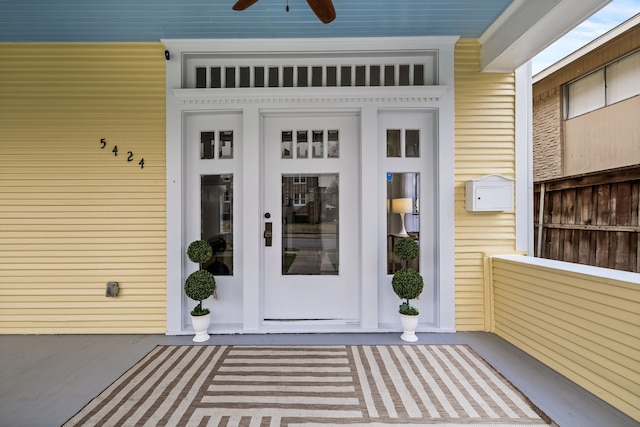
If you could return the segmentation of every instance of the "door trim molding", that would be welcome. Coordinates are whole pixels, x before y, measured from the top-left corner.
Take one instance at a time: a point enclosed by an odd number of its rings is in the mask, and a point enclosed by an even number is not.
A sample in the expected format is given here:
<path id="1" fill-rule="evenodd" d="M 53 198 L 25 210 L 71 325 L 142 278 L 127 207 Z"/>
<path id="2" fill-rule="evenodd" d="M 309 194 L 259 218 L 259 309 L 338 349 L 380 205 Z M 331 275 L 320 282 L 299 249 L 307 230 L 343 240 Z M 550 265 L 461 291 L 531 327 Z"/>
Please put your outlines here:
<path id="1" fill-rule="evenodd" d="M 312 103 L 316 104 L 335 103 L 400 103 L 415 102 L 419 103 L 439 101 L 449 90 L 449 86 L 413 86 L 409 87 L 351 87 L 329 88 L 285 88 L 265 89 L 261 88 L 239 89 L 174 89 L 170 91 L 182 105 L 214 105 L 261 104 L 273 104 L 277 98 L 277 103 Z"/>

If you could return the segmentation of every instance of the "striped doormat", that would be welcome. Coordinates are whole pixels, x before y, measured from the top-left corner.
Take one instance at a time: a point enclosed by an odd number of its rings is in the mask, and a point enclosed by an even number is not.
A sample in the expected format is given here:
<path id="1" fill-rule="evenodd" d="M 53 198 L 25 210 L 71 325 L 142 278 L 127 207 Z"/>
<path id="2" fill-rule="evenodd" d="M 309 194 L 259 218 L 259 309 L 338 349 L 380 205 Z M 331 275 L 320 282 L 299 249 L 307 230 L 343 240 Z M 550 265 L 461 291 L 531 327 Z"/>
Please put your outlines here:
<path id="1" fill-rule="evenodd" d="M 498 426 L 555 425 L 516 389 L 466 345 L 384 345 L 378 346 L 160 346 L 156 348 L 67 422 L 65 426 L 222 426 L 403 425 L 494 425 Z"/>

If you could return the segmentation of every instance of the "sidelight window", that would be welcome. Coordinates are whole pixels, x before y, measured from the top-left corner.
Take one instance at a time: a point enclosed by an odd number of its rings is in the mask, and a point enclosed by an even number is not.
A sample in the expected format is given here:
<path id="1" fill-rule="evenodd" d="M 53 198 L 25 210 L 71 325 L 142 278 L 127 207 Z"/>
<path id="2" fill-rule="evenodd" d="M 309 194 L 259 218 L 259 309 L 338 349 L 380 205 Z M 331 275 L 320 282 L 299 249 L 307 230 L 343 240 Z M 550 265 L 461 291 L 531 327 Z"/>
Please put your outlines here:
<path id="1" fill-rule="evenodd" d="M 225 175 L 201 175 L 201 239 L 210 243 L 213 250 L 213 255 L 210 261 L 201 266 L 216 275 L 233 275 L 233 174 Z"/>
<path id="2" fill-rule="evenodd" d="M 419 185 L 420 179 L 420 173 L 387 173 L 387 273 L 392 274 L 398 269 L 402 267 L 401 261 L 394 256 L 393 252 L 393 248 L 398 240 L 405 238 L 411 238 L 415 240 L 419 240 L 420 232 L 420 213 L 419 198 L 420 190 Z M 419 271 L 418 259 L 414 259 L 409 266 Z"/>

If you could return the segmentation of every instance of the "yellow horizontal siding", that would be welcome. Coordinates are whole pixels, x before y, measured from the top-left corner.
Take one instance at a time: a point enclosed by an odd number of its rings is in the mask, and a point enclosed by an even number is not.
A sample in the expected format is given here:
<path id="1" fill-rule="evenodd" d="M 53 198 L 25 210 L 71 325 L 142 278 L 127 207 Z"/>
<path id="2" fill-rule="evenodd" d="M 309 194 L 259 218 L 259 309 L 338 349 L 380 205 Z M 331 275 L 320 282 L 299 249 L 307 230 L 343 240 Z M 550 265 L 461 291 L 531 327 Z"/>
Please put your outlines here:
<path id="1" fill-rule="evenodd" d="M 623 282 L 555 269 L 520 263 L 516 261 L 493 258 L 492 263 L 494 286 L 495 316 L 495 332 L 560 373 L 640 422 L 640 313 L 640 288 L 637 283 Z"/>
<path id="2" fill-rule="evenodd" d="M 455 236 L 456 329 L 461 331 L 490 330 L 487 314 L 489 307 L 488 294 L 485 288 L 483 259 L 486 253 L 512 253 L 515 249 L 515 217 L 513 213 L 470 213 L 465 211 L 465 181 L 489 174 L 501 174 L 513 178 L 515 171 L 515 118 L 514 114 L 515 90 L 513 74 L 479 72 L 481 46 L 475 40 L 462 40 L 457 43 L 455 54 Z"/>
<path id="3" fill-rule="evenodd" d="M 0 46 L 0 207 L 0 333 L 163 333 L 166 329 L 165 91 L 165 62 L 161 43 L 5 43 Z M 114 280 L 121 284 L 118 298 L 105 298 L 106 282 Z M 107 146 L 101 149 L 100 138 L 106 138 Z M 127 162 L 127 151 L 132 151 L 133 161 Z M 114 145 L 118 146 L 117 156 L 111 151 Z M 144 169 L 137 164 L 144 157 Z"/>

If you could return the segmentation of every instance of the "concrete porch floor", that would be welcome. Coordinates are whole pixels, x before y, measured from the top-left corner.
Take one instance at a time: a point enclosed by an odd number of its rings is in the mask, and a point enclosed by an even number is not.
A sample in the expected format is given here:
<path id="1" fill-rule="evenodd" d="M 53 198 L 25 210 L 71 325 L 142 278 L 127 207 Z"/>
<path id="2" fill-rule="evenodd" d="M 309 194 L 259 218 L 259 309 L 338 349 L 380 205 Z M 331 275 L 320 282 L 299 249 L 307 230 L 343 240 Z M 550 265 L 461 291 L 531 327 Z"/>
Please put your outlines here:
<path id="1" fill-rule="evenodd" d="M 0 426 L 15 427 L 45 427 L 60 426 L 156 346 L 164 344 L 181 345 L 193 345 L 190 336 L 136 335 L 0 335 Z M 518 388 L 536 405 L 562 427 L 608 427 L 639 426 L 640 424 L 542 364 L 494 334 L 478 332 L 459 332 L 454 334 L 419 334 L 418 344 L 468 344 Z M 213 335 L 205 345 L 252 344 L 406 344 L 399 339 L 399 333 L 344 333 L 340 334 L 273 334 L 251 335 Z"/>

